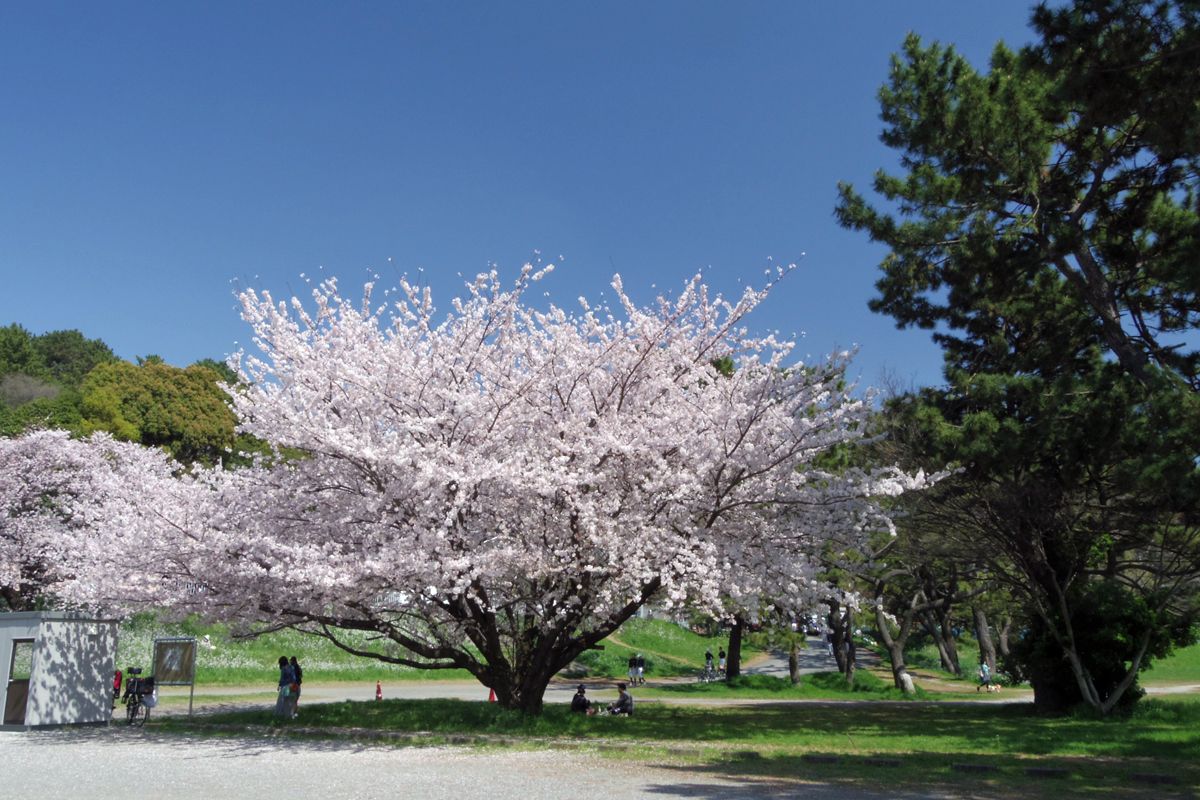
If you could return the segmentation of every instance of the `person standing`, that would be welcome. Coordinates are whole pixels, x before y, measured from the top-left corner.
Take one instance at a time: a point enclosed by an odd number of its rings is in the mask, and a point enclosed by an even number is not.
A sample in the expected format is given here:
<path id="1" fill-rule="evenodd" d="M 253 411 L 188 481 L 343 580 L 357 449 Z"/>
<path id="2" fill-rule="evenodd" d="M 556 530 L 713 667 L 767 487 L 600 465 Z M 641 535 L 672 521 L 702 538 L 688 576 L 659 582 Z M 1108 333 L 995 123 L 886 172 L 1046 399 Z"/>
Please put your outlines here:
<path id="1" fill-rule="evenodd" d="M 298 703 L 301 693 L 303 672 L 301 667 L 298 662 L 297 658 L 293 656 L 290 661 L 294 676 L 294 681 L 291 686 L 292 692 L 291 702 L 292 710 L 291 718 L 295 718 L 298 714 Z"/>
<path id="2" fill-rule="evenodd" d="M 645 667 L 645 659 L 642 654 L 638 653 L 635 660 L 635 670 L 636 674 L 635 681 L 635 685 L 641 685 L 645 683 L 644 675 Z"/>
<path id="3" fill-rule="evenodd" d="M 627 675 L 630 682 L 636 685 L 637 679 L 637 653 L 631 654 L 628 660 L 628 666 Z"/>
<path id="4" fill-rule="evenodd" d="M 278 663 L 280 672 L 278 683 L 278 692 L 275 710 L 275 716 L 280 719 L 291 719 L 292 710 L 290 700 L 291 685 L 295 682 L 292 668 L 286 656 L 280 656 Z"/>
<path id="5" fill-rule="evenodd" d="M 718 650 L 718 670 L 721 675 L 726 674 L 727 655 L 723 647 Z"/>

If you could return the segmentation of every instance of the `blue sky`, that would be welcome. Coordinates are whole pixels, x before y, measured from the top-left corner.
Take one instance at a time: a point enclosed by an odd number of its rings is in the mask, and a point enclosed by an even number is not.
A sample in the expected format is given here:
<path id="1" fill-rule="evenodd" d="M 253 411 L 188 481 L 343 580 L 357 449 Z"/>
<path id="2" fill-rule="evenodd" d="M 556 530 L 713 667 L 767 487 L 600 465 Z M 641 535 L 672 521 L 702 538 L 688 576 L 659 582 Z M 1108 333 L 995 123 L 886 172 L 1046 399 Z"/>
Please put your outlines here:
<path id="1" fill-rule="evenodd" d="M 351 296 L 375 272 L 387 286 L 402 272 L 429 282 L 442 309 L 467 277 L 495 265 L 509 277 L 536 254 L 561 264 L 541 288 L 562 306 L 606 293 L 614 271 L 640 302 L 702 270 L 711 286 L 730 294 L 747 282 L 760 286 L 769 263 L 801 263 L 750 321 L 752 328 L 801 334 L 800 355 L 859 345 L 852 373 L 874 385 L 889 371 L 903 384 L 939 383 L 941 357 L 924 331 L 903 331 L 866 308 L 883 251 L 833 220 L 836 182 L 846 179 L 865 189 L 874 170 L 895 160 L 880 142 L 876 93 L 907 30 L 954 45 L 981 67 L 998 39 L 1015 46 L 1031 39 L 1024 2 L 792 2 L 432 2 L 0 3 L 0 324 L 18 322 L 36 333 L 73 327 L 106 341 L 124 358 L 156 353 L 175 365 L 225 355 L 249 340 L 232 295 L 237 286 L 267 288 L 278 296 L 305 290 L 301 275 L 336 275 Z"/>

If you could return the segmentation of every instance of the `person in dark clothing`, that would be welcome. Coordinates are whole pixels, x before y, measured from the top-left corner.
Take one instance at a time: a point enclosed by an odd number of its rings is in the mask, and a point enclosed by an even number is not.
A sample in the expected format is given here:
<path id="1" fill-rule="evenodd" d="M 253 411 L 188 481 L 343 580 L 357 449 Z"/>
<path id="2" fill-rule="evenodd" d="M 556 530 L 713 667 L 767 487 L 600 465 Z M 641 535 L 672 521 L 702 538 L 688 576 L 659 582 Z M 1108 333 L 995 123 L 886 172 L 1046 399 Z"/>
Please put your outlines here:
<path id="1" fill-rule="evenodd" d="M 613 704 L 609 706 L 609 713 L 615 715 L 625 715 L 632 716 L 634 707 L 633 699 L 627 690 L 627 685 L 624 683 L 617 683 L 619 694 L 618 698 Z"/>
<path id="2" fill-rule="evenodd" d="M 288 719 L 292 716 L 291 693 L 291 686 L 295 681 L 293 669 L 285 656 L 281 656 L 278 663 L 280 672 L 278 683 L 278 693 L 275 714 L 279 719 Z"/>
<path id="3" fill-rule="evenodd" d="M 292 718 L 297 716 L 298 701 L 301 693 L 302 677 L 302 669 L 298 662 L 297 658 L 293 656 L 290 661 L 294 676 L 294 681 L 291 685 L 292 691 L 291 703 L 292 707 Z"/>
<path id="4" fill-rule="evenodd" d="M 591 701 L 585 696 L 585 686 L 581 683 L 577 689 L 576 693 L 573 697 L 571 703 L 571 711 L 590 715 L 595 713 Z"/>

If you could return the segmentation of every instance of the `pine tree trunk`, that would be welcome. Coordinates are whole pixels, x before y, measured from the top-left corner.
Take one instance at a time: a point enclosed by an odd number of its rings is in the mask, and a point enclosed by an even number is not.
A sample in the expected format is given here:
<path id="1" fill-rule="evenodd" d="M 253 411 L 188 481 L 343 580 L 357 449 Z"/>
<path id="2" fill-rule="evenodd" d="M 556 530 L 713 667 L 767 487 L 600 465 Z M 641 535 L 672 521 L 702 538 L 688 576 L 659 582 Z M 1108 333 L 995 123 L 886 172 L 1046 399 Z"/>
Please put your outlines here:
<path id="1" fill-rule="evenodd" d="M 993 675 L 997 674 L 997 658 L 996 649 L 991 636 L 985 611 L 980 606 L 973 606 L 972 611 L 976 638 L 979 645 L 981 662 L 987 664 Z"/>
<path id="2" fill-rule="evenodd" d="M 941 632 L 950 666 L 950 672 L 962 678 L 963 672 L 955 638 L 951 617 L 948 606 L 941 616 Z"/>
<path id="3" fill-rule="evenodd" d="M 946 671 L 954 674 L 955 670 L 949 654 L 945 638 L 940 627 L 931 611 L 924 611 L 921 615 L 922 626 L 932 639 L 938 651 L 940 665 Z"/>
<path id="4" fill-rule="evenodd" d="M 876 623 L 881 640 L 889 656 L 895 686 L 907 694 L 916 693 L 911 677 L 908 673 L 903 649 L 911 632 L 914 612 L 910 609 L 906 614 L 895 637 L 891 633 L 882 602 L 882 596 L 877 596 L 875 607 Z M 882 585 L 878 589 L 882 594 Z"/>
<path id="5" fill-rule="evenodd" d="M 1012 619 L 1010 615 L 1005 615 L 1003 624 L 998 633 L 998 644 L 999 654 L 1003 657 L 1007 658 L 1011 653 L 1009 641 L 1009 636 L 1012 624 Z"/>

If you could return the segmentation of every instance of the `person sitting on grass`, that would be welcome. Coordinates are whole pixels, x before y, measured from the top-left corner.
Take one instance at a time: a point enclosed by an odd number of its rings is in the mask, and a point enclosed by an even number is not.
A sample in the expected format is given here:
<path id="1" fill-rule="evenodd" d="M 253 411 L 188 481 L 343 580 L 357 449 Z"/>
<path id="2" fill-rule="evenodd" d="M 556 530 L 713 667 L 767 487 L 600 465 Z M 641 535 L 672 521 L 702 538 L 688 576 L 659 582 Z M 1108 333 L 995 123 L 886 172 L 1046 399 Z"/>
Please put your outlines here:
<path id="1" fill-rule="evenodd" d="M 571 703 L 571 711 L 577 713 L 582 713 L 588 715 L 593 715 L 597 712 L 592 703 L 585 695 L 585 685 L 579 684 L 576 693 L 573 697 Z"/>
<path id="2" fill-rule="evenodd" d="M 627 690 L 627 685 L 624 683 L 618 683 L 619 696 L 615 702 L 609 706 L 609 713 L 615 715 L 623 715 L 632 716 L 634 707 L 633 699 Z"/>

